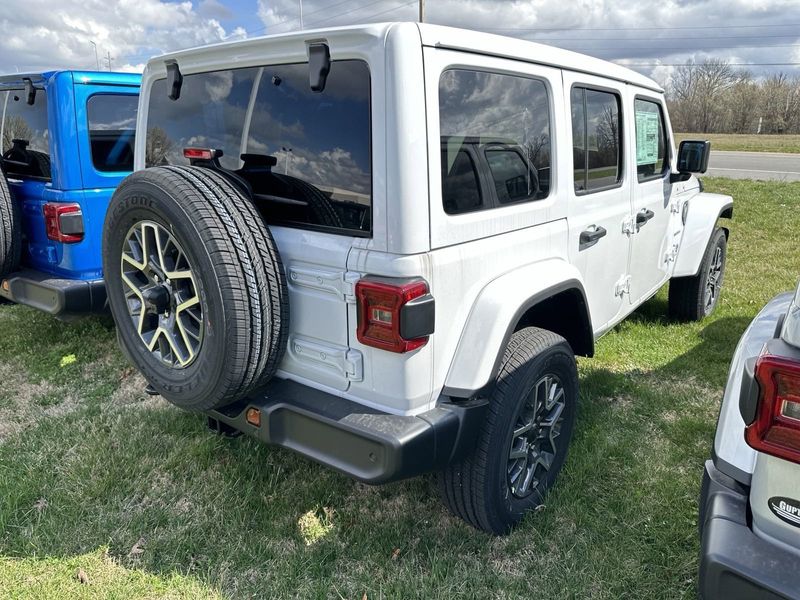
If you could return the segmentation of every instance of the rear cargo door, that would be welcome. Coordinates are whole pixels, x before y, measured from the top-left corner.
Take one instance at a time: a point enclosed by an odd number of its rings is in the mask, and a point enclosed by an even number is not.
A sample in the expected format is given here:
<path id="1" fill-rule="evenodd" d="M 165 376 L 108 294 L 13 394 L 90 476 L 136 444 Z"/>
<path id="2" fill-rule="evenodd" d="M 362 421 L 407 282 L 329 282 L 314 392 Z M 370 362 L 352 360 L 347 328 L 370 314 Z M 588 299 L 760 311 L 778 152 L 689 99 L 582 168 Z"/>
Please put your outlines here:
<path id="1" fill-rule="evenodd" d="M 343 391 L 362 378 L 362 353 L 348 346 L 349 334 L 356 326 L 348 320 L 348 303 L 354 303 L 354 283 L 358 275 L 347 271 L 347 257 L 355 240 L 371 236 L 372 179 L 371 174 L 370 75 L 365 60 L 333 60 L 325 89 L 315 92 L 310 89 L 308 63 L 265 66 L 252 70 L 252 91 L 245 108 L 247 115 L 240 148 L 238 173 L 251 185 L 254 199 L 271 228 L 284 265 L 289 292 L 290 340 L 279 374 Z"/>
<path id="2" fill-rule="evenodd" d="M 347 273 L 345 266 L 352 241 L 350 237 L 278 226 L 271 229 L 283 261 L 289 291 L 290 335 L 286 354 L 280 368 L 283 376 L 306 379 L 340 390 L 346 390 L 351 380 L 362 379 L 362 353 L 348 347 L 349 326 L 347 312 L 348 302 L 354 302 L 353 289 L 355 278 L 359 275 Z"/>

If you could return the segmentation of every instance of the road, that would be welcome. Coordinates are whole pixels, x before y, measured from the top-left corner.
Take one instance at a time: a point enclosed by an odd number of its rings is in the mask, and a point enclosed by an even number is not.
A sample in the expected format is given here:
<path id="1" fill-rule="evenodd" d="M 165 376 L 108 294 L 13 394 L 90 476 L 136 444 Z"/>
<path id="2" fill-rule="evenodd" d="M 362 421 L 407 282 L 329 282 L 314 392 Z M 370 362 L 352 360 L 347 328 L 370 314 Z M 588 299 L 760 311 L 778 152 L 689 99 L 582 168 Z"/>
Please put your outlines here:
<path id="1" fill-rule="evenodd" d="M 712 151 L 706 175 L 744 179 L 754 179 L 788 181 L 800 181 L 800 154 L 753 152 Z"/>

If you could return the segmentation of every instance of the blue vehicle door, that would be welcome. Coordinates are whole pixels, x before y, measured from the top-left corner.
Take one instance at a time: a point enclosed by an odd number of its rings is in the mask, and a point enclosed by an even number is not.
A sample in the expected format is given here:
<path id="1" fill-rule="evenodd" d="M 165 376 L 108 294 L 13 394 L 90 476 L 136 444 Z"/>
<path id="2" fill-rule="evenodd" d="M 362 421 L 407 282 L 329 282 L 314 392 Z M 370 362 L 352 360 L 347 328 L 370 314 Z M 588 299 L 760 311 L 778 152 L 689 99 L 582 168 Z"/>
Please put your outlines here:
<path id="1" fill-rule="evenodd" d="M 133 163 L 134 140 L 139 86 L 99 84 L 77 73 L 74 80 L 75 108 L 78 132 L 78 148 L 83 186 L 82 210 L 84 223 L 83 264 L 88 267 L 90 263 L 100 272 L 102 230 L 107 208 L 116 186 L 132 171 Z M 119 73 L 120 78 L 128 76 Z"/>
<path id="2" fill-rule="evenodd" d="M 22 87 L 0 92 L 0 101 L 3 165 L 12 196 L 21 209 L 22 217 L 24 248 L 23 262 L 29 265 L 52 264 L 52 251 L 45 234 L 42 210 L 45 195 L 53 188 L 53 180 L 58 178 L 58 170 L 51 161 L 51 130 L 48 120 L 48 92 L 37 82 L 33 104 Z"/>

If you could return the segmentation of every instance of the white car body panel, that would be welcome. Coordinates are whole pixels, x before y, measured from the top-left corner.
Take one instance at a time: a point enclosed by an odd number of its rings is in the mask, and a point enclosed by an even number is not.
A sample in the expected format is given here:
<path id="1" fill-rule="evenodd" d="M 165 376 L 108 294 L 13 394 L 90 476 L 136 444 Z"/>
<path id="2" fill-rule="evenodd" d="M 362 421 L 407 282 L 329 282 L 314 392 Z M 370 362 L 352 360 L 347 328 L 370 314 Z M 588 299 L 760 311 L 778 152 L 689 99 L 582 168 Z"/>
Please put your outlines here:
<path id="1" fill-rule="evenodd" d="M 694 276 L 698 271 L 709 240 L 720 216 L 725 210 L 733 206 L 732 198 L 724 195 L 702 192 L 692 197 L 688 202 L 688 211 L 684 228 L 683 236 L 673 273 L 674 277 Z"/>
<path id="2" fill-rule="evenodd" d="M 369 64 L 371 98 L 372 230 L 369 238 L 277 227 L 271 227 L 286 270 L 290 303 L 290 345 L 277 375 L 394 414 L 415 415 L 434 407 L 444 389 L 478 390 L 491 381 L 498 356 L 518 310 L 539 293 L 570 281 L 584 290 L 594 338 L 601 335 L 659 289 L 673 272 L 686 275 L 701 259 L 721 208 L 731 203 L 729 197 L 706 194 L 696 195 L 696 180 L 671 184 L 668 177 L 637 189 L 632 108 L 635 95 L 646 96 L 663 104 L 663 90 L 652 80 L 626 68 L 572 52 L 517 39 L 424 24 L 392 23 L 304 31 L 219 44 L 151 58 L 143 74 L 136 136 L 146 140 L 149 95 L 153 82 L 166 76 L 166 63 L 176 60 L 183 75 L 236 68 L 307 62 L 309 42 L 327 42 L 332 60 L 359 59 Z M 550 105 L 551 187 L 546 199 L 466 214 L 447 215 L 442 204 L 438 84 L 441 72 L 449 67 L 460 67 L 540 79 L 547 87 Z M 361 345 L 356 338 L 357 313 L 352 284 L 365 275 L 425 278 L 436 303 L 436 331 L 424 347 L 404 355 Z M 615 90 L 621 96 L 625 152 L 622 182 L 613 189 L 580 195 L 574 192 L 569 94 L 574 83 Z M 644 206 L 656 212 L 654 219 L 639 231 L 625 233 L 622 225 Z M 585 252 L 579 249 L 580 233 L 592 225 L 603 225 L 608 234 Z M 135 170 L 145 168 L 145 144 L 138 143 L 135 152 Z M 679 211 L 687 201 L 691 205 L 685 229 Z M 670 138 L 670 159 L 674 170 L 675 150 Z M 627 299 L 623 288 L 627 276 L 631 281 Z"/>

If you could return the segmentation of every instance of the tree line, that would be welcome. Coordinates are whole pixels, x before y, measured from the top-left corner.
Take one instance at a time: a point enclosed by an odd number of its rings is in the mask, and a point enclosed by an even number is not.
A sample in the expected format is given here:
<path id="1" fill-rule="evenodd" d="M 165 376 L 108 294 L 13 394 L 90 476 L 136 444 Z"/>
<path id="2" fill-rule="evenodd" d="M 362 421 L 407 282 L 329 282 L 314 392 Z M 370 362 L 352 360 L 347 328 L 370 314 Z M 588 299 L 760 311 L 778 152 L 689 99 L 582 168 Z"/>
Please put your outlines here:
<path id="1" fill-rule="evenodd" d="M 676 69 L 665 86 L 673 130 L 686 132 L 760 134 L 800 134 L 800 77 L 793 77 L 780 73 L 757 79 L 749 71 L 737 69 L 724 60 L 712 59 L 699 63 L 688 63 Z"/>

